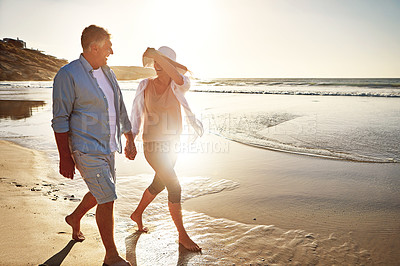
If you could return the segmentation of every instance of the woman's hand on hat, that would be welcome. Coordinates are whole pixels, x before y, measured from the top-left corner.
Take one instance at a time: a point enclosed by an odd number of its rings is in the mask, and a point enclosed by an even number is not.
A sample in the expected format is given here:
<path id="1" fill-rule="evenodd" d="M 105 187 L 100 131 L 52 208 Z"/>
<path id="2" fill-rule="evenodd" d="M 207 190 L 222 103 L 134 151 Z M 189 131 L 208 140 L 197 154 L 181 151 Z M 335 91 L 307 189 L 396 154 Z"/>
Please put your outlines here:
<path id="1" fill-rule="evenodd" d="M 153 59 L 158 55 L 158 51 L 156 49 L 148 47 L 143 55 L 145 57 L 153 58 Z"/>

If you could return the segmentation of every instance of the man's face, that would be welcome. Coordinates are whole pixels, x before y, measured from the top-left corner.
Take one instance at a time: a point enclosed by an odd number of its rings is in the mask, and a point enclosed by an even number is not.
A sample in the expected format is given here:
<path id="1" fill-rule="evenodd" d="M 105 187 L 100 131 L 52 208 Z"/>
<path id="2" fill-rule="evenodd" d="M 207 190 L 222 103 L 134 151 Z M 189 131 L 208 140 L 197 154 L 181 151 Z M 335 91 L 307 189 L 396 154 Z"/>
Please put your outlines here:
<path id="1" fill-rule="evenodd" d="M 113 54 L 112 45 L 111 41 L 108 38 L 108 41 L 107 39 L 102 47 L 95 45 L 96 47 L 95 52 L 97 64 L 99 67 L 103 66 L 107 64 L 107 59 L 110 54 Z"/>

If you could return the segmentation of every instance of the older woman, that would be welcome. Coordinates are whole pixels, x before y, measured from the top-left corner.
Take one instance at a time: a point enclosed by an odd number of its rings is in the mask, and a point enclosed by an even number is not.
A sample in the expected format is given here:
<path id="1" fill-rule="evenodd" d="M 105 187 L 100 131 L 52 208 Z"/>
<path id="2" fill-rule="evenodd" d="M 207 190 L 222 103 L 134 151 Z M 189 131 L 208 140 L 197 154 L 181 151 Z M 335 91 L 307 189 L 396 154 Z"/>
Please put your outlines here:
<path id="1" fill-rule="evenodd" d="M 174 170 L 175 163 L 177 158 L 177 147 L 182 129 L 181 105 L 183 108 L 190 124 L 194 128 L 197 135 L 203 135 L 203 128 L 201 122 L 195 118 L 183 94 L 190 88 L 190 82 L 188 78 L 181 74 L 187 71 L 186 67 L 176 62 L 176 54 L 171 48 L 164 46 L 158 49 L 148 48 L 143 55 L 143 61 L 154 65 L 158 77 L 141 81 L 138 87 L 133 104 L 131 118 L 133 134 L 135 138 L 143 125 L 143 135 L 142 135 L 145 158 L 155 172 L 155 176 L 151 185 L 145 190 L 141 200 L 135 211 L 131 214 L 131 219 L 136 222 L 140 231 L 149 231 L 142 225 L 142 215 L 144 210 L 161 191 L 166 187 L 168 191 L 168 204 L 170 213 L 179 233 L 179 243 L 189 250 L 194 251 L 202 250 L 196 243 L 191 240 L 186 231 L 183 224 L 181 208 L 181 186 Z"/>

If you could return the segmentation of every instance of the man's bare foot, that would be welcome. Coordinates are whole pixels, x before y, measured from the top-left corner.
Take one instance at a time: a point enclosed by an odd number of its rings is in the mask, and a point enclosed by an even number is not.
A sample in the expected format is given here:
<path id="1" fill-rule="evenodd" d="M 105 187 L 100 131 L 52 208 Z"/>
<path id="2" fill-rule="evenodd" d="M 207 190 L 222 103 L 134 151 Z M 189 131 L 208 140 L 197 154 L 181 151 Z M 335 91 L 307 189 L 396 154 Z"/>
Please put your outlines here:
<path id="1" fill-rule="evenodd" d="M 148 232 L 148 228 L 147 227 L 143 227 L 142 220 L 142 214 L 138 214 L 134 212 L 133 212 L 130 217 L 133 221 L 137 223 L 138 227 L 138 231 L 145 232 L 147 233 Z"/>
<path id="2" fill-rule="evenodd" d="M 125 260 L 121 257 L 117 255 L 117 256 L 109 258 L 105 258 L 104 263 L 103 261 L 103 266 L 131 266 L 131 264 L 127 261 Z"/>
<path id="3" fill-rule="evenodd" d="M 187 234 L 183 234 L 185 235 L 180 236 L 182 235 L 179 236 L 179 243 L 183 245 L 187 250 L 196 252 L 200 252 L 201 250 L 201 248 L 194 242 L 193 242 Z"/>
<path id="4" fill-rule="evenodd" d="M 65 217 L 65 219 L 66 223 L 71 226 L 73 231 L 72 236 L 72 238 L 76 241 L 81 242 L 85 240 L 85 238 L 83 234 L 80 230 L 80 220 L 77 221 L 73 219 L 74 218 L 70 215 L 69 215 Z"/>

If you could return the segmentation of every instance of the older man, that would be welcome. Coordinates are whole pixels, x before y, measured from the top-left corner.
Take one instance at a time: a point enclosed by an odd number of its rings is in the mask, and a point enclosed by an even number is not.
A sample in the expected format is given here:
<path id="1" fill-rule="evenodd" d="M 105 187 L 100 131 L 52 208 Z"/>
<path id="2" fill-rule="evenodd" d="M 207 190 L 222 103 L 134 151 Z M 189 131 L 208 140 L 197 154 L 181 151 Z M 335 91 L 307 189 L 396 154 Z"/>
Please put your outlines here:
<path id="1" fill-rule="evenodd" d="M 107 57 L 113 53 L 110 35 L 106 30 L 95 25 L 91 25 L 83 30 L 81 40 L 83 52 L 78 59 L 61 68 L 54 79 L 53 92 L 53 113 L 52 126 L 54 131 L 60 158 L 60 173 L 67 178 L 73 179 L 75 172 L 75 166 L 79 171 L 89 190 L 72 214 L 68 215 L 65 220 L 72 228 L 72 238 L 79 242 L 85 239 L 80 229 L 80 220 L 90 209 L 97 205 L 96 214 L 96 220 L 106 252 L 104 264 L 109 265 L 131 265 L 119 256 L 114 240 L 113 204 L 117 198 L 115 186 L 116 178 L 115 174 L 114 155 L 115 151 L 121 152 L 121 134 L 124 133 L 127 140 L 125 151 L 127 157 L 133 160 L 136 155 L 136 149 L 131 131 L 131 127 L 118 83 L 114 74 L 107 64 Z"/>

